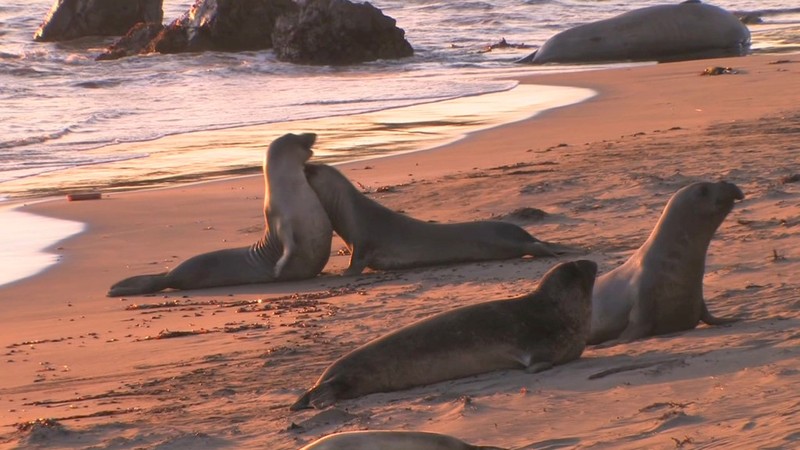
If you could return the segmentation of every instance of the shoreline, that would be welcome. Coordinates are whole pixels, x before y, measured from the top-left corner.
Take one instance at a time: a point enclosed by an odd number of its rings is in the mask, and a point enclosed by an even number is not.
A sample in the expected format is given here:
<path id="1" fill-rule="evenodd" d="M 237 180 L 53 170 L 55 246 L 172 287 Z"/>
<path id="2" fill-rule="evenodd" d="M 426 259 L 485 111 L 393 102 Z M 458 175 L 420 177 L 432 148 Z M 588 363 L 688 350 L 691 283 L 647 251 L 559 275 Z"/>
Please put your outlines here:
<path id="1" fill-rule="evenodd" d="M 565 86 L 517 85 L 509 89 L 347 115 L 230 127 L 173 134 L 156 139 L 108 145 L 86 151 L 85 153 L 138 155 L 116 161 L 76 166 L 0 182 L 7 198 L 4 203 L 56 196 L 86 190 L 114 193 L 154 187 L 170 187 L 197 181 L 216 180 L 242 175 L 259 175 L 263 149 L 275 138 L 285 133 L 313 129 L 323 138 L 315 147 L 315 158 L 324 162 L 360 161 L 394 154 L 428 150 L 457 140 L 467 134 L 511 122 L 533 117 L 545 110 L 582 101 L 592 95 L 584 89 Z M 569 70 L 603 70 L 604 66 L 588 66 Z M 501 78 L 513 84 L 516 77 Z"/>
<path id="2" fill-rule="evenodd" d="M 29 189 L 43 194 L 43 180 L 52 179 L 54 185 L 64 184 L 69 178 L 99 182 L 104 173 L 116 176 L 118 181 L 99 185 L 86 183 L 84 188 L 54 188 L 47 196 L 19 197 L 0 203 L 0 221 L 14 222 L 18 228 L 35 227 L 43 232 L 39 234 L 30 233 L 27 242 L 0 253 L 0 267 L 15 266 L 15 271 L 7 270 L 0 277 L 0 287 L 35 275 L 51 266 L 59 258 L 42 250 L 54 246 L 74 233 L 56 235 L 70 230 L 62 220 L 29 214 L 25 224 L 18 223 L 22 215 L 17 210 L 27 204 L 62 200 L 69 192 L 96 192 L 106 199 L 120 193 L 165 189 L 217 181 L 232 181 L 239 177 L 255 176 L 261 179 L 260 159 L 263 153 L 258 147 L 266 147 L 271 140 L 286 132 L 301 132 L 312 128 L 319 134 L 321 145 L 316 145 L 314 160 L 331 164 L 362 163 L 387 156 L 426 151 L 461 140 L 473 133 L 504 124 L 533 118 L 547 110 L 581 102 L 597 94 L 590 90 L 570 87 L 519 84 L 508 90 L 346 116 L 229 128 L 180 134 L 152 140 L 115 146 L 125 149 L 170 148 L 202 148 L 197 153 L 175 161 L 176 166 L 197 163 L 210 153 L 230 152 L 223 142 L 236 142 L 235 146 L 251 150 L 238 156 L 243 161 L 246 155 L 253 156 L 250 169 L 242 162 L 240 169 L 234 165 L 215 174 L 198 169 L 198 173 L 180 173 L 178 167 L 173 170 L 174 175 L 157 180 L 139 180 L 137 176 L 156 166 L 162 171 L 170 171 L 155 152 L 153 160 L 141 168 L 129 167 L 131 160 L 64 170 L 0 184 L 6 186 L 35 186 Z M 211 168 L 213 159 L 201 167 Z M 422 149 L 414 149 L 414 145 L 424 145 Z M 374 147 L 386 150 L 365 150 Z"/>
<path id="3" fill-rule="evenodd" d="M 793 181 L 800 163 L 796 126 L 800 121 L 800 54 L 682 62 L 609 71 L 524 77 L 520 82 L 586 87 L 600 94 L 580 104 L 553 109 L 530 119 L 481 131 L 435 149 L 339 165 L 344 174 L 388 207 L 424 220 L 459 221 L 504 217 L 523 206 L 545 210 L 545 219 L 521 223 L 539 239 L 583 247 L 605 272 L 620 263 L 645 240 L 671 193 L 696 179 L 729 179 L 747 194 L 721 226 L 709 249 L 704 288 L 712 313 L 745 319 L 729 327 L 707 327 L 604 349 L 589 348 L 579 361 L 534 375 L 511 370 L 394 393 L 370 395 L 323 411 L 288 412 L 288 405 L 338 356 L 362 343 L 419 318 L 460 305 L 525 294 L 556 259 L 523 259 L 341 277 L 347 261 L 335 239 L 330 260 L 322 276 L 298 282 L 158 293 L 152 296 L 110 299 L 104 296 L 109 285 L 128 275 L 158 272 L 200 252 L 252 244 L 262 233 L 263 182 L 259 175 L 163 189 L 120 193 L 98 202 L 48 202 L 25 206 L 24 211 L 88 223 L 89 230 L 58 244 L 62 262 L 46 272 L 0 289 L 7 324 L 0 334 L 7 355 L 0 371 L 0 446 L 59 445 L 78 439 L 84 446 L 128 443 L 139 447 L 181 443 L 187 446 L 294 449 L 333 432 L 360 429 L 406 429 L 446 433 L 471 443 L 512 448 L 531 445 L 633 448 L 674 448 L 676 440 L 700 446 L 786 445 L 800 425 L 796 416 L 783 414 L 796 406 L 799 311 L 796 306 L 800 183 Z M 53 418 L 65 431 L 22 432 L 13 426 L 42 417 Z M 643 360 L 654 366 L 587 382 L 588 376 Z M 737 75 L 699 76 L 706 67 L 720 65 L 740 70 Z M 378 187 L 389 185 L 394 192 L 376 193 Z M 173 340 L 166 331 L 188 333 Z"/>

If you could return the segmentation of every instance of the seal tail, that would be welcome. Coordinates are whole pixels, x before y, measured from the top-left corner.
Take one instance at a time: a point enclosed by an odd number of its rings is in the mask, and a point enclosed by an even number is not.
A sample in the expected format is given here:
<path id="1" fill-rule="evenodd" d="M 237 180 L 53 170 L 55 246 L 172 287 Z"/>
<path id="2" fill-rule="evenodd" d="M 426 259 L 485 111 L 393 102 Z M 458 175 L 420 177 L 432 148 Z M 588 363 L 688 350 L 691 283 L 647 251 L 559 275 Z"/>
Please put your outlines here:
<path id="1" fill-rule="evenodd" d="M 127 278 L 120 281 L 111 286 L 107 294 L 108 297 L 114 297 L 130 295 L 135 295 L 152 293 L 160 291 L 169 287 L 169 283 L 168 272 L 151 275 L 140 275 Z"/>

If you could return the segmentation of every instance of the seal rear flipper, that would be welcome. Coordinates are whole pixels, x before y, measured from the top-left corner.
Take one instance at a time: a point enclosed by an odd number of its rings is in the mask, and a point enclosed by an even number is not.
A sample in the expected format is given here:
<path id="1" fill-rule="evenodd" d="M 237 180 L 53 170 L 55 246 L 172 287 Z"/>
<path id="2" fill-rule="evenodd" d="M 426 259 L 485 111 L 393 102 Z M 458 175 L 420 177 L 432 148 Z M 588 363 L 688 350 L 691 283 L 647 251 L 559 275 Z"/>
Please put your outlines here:
<path id="1" fill-rule="evenodd" d="M 525 244 L 524 253 L 536 257 L 556 257 L 557 255 L 550 247 L 547 243 L 539 241 L 537 242 L 529 243 Z"/>
<path id="2" fill-rule="evenodd" d="M 108 290 L 107 297 L 114 297 L 130 295 L 135 295 L 152 293 L 160 291 L 169 287 L 168 274 L 169 273 L 165 272 L 160 274 L 146 275 L 140 275 L 127 278 L 116 283 Z"/>
<path id="3" fill-rule="evenodd" d="M 313 389 L 303 394 L 295 403 L 290 406 L 290 411 L 296 411 L 304 409 L 311 409 L 310 400 L 311 394 Z"/>
<path id="4" fill-rule="evenodd" d="M 323 409 L 335 403 L 336 399 L 336 392 L 330 381 L 326 381 L 310 389 L 297 400 L 294 404 L 290 406 L 290 410 L 294 411 L 313 408 L 318 409 Z"/>
<path id="5" fill-rule="evenodd" d="M 537 55 L 538 51 L 538 50 L 526 56 L 515 61 L 514 62 L 514 63 L 519 64 L 533 64 L 534 62 L 535 56 Z"/>
<path id="6" fill-rule="evenodd" d="M 587 254 L 586 250 L 581 248 L 564 245 L 551 242 L 540 241 L 532 244 L 528 247 L 531 249 L 528 254 L 539 257 L 566 255 Z"/>
<path id="7" fill-rule="evenodd" d="M 710 325 L 723 325 L 732 323 L 736 322 L 740 320 L 739 318 L 725 318 L 713 316 L 708 310 L 707 306 L 704 300 L 702 304 L 703 308 L 700 320 L 704 323 Z"/>

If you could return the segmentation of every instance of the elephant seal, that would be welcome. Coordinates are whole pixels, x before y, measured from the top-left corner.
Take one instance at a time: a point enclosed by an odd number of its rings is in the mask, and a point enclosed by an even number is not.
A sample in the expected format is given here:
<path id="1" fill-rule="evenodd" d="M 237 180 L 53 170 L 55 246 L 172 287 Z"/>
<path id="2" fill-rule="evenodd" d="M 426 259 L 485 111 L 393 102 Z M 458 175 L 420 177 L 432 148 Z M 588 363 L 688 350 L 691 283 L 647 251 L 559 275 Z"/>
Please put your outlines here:
<path id="1" fill-rule="evenodd" d="M 750 33 L 747 27 L 733 14 L 718 7 L 701 3 L 695 0 L 673 5 L 659 5 L 633 10 L 612 18 L 582 25 L 561 32 L 548 39 L 538 51 L 517 61 L 523 63 L 541 64 L 550 63 L 589 63 L 635 61 L 654 61 L 663 62 L 745 55 L 749 51 Z"/>
<path id="2" fill-rule="evenodd" d="M 734 201 L 744 199 L 742 191 L 734 184 L 721 181 L 693 183 L 677 191 L 668 202 L 657 224 L 647 240 L 624 264 L 597 278 L 593 292 L 591 330 L 588 344 L 596 344 L 615 339 L 620 342 L 627 342 L 644 337 L 691 329 L 701 320 L 710 325 L 729 323 L 736 320 L 713 317 L 709 312 L 703 297 L 703 279 L 707 249 L 716 230 L 734 206 Z"/>
<path id="3" fill-rule="evenodd" d="M 341 399 L 355 398 L 372 393 L 395 391 L 503 369 L 525 369 L 536 372 L 577 359 L 583 352 L 588 335 L 591 315 L 591 293 L 597 269 L 596 262 L 581 260 L 558 264 L 546 273 L 533 293 L 517 298 L 490 301 L 461 307 L 435 315 L 406 326 L 357 348 L 340 358 L 327 368 L 312 388 L 302 395 L 290 408 L 296 410 L 312 407 L 322 409 Z"/>
<path id="4" fill-rule="evenodd" d="M 351 253 L 350 264 L 344 275 L 357 275 L 367 267 L 379 270 L 396 270 L 441 264 L 517 258 L 527 255 L 542 257 L 573 251 L 566 247 L 538 240 L 516 224 L 498 221 L 483 221 L 443 224 L 425 222 L 393 211 L 368 198 L 356 189 L 348 179 L 335 168 L 322 164 L 306 164 L 306 177 L 319 198 L 329 217 L 335 230 L 345 242 Z"/>
<path id="5" fill-rule="evenodd" d="M 300 449 L 301 450 L 434 450 L 505 450 L 498 447 L 471 445 L 448 435 L 428 432 L 408 431 L 353 431 L 339 433 L 326 436 Z"/>
<path id="6" fill-rule="evenodd" d="M 130 277 L 113 285 L 107 294 L 112 297 L 150 293 L 169 288 L 178 289 L 191 289 L 311 278 L 320 273 L 329 259 L 332 236 L 332 226 L 321 203 L 305 178 L 303 166 L 313 153 L 311 149 L 317 137 L 312 133 L 297 135 L 287 134 L 278 138 L 271 143 L 264 157 L 263 170 L 265 181 L 265 193 L 264 210 L 266 226 L 265 235 L 256 243 L 247 247 L 219 250 L 194 256 L 165 273 Z"/>

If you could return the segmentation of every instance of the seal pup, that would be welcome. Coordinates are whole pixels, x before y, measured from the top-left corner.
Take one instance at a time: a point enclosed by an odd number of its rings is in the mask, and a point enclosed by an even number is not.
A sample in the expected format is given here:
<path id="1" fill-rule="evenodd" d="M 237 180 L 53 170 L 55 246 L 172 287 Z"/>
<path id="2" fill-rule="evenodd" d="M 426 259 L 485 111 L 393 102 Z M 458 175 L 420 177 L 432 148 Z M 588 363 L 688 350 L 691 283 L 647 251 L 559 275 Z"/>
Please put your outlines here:
<path id="1" fill-rule="evenodd" d="M 536 372 L 580 358 L 588 337 L 591 313 L 591 293 L 597 270 L 596 262 L 585 260 L 558 264 L 544 275 L 535 291 L 528 295 L 465 306 L 431 316 L 376 339 L 344 355 L 327 368 L 312 388 L 302 395 L 290 408 L 296 410 L 312 407 L 322 409 L 341 399 L 354 398 L 377 392 L 390 392 L 503 369 L 525 369 Z"/>
<path id="2" fill-rule="evenodd" d="M 545 42 L 539 50 L 516 62 L 537 64 L 554 63 L 588 63 L 634 61 L 657 61 L 661 62 L 713 58 L 745 55 L 749 50 L 751 37 L 748 28 L 733 14 L 719 7 L 704 4 L 696 0 L 691 0 L 679 4 L 651 6 L 633 10 L 611 18 L 581 25 L 556 34 Z"/>
<path id="3" fill-rule="evenodd" d="M 339 433 L 325 436 L 299 450 L 435 450 L 506 450 L 498 447 L 471 445 L 453 437 L 437 433 L 413 431 L 356 431 Z"/>
<path id="4" fill-rule="evenodd" d="M 165 273 L 130 277 L 114 284 L 108 292 L 108 297 L 152 293 L 168 288 L 179 289 L 191 289 L 311 278 L 319 274 L 328 261 L 332 238 L 332 226 L 321 203 L 305 178 L 303 166 L 313 153 L 311 149 L 317 137 L 314 133 L 296 134 L 287 134 L 278 138 L 271 143 L 264 157 L 263 170 L 265 181 L 264 211 L 266 228 L 263 237 L 256 243 L 247 247 L 219 250 L 194 256 Z"/>
<path id="5" fill-rule="evenodd" d="M 668 202 L 657 224 L 647 240 L 624 264 L 597 278 L 593 292 L 591 330 L 588 344 L 596 344 L 615 339 L 623 343 L 644 337 L 691 329 L 701 321 L 710 325 L 730 323 L 736 320 L 715 317 L 710 314 L 703 297 L 703 280 L 707 250 L 714 233 L 732 209 L 735 201 L 745 198 L 743 192 L 734 184 L 722 181 L 693 183 L 677 191 Z"/>
<path id="6" fill-rule="evenodd" d="M 539 257 L 554 256 L 558 253 L 575 252 L 566 247 L 538 240 L 516 224 L 498 221 L 481 221 L 445 224 L 425 222 L 388 209 L 359 192 L 343 174 L 333 167 L 322 164 L 306 164 L 306 177 L 325 209 L 335 230 L 345 242 L 351 253 L 350 264 L 344 275 L 358 275 L 367 267 L 379 270 L 392 270 L 451 263 L 506 259 L 531 255 Z"/>

